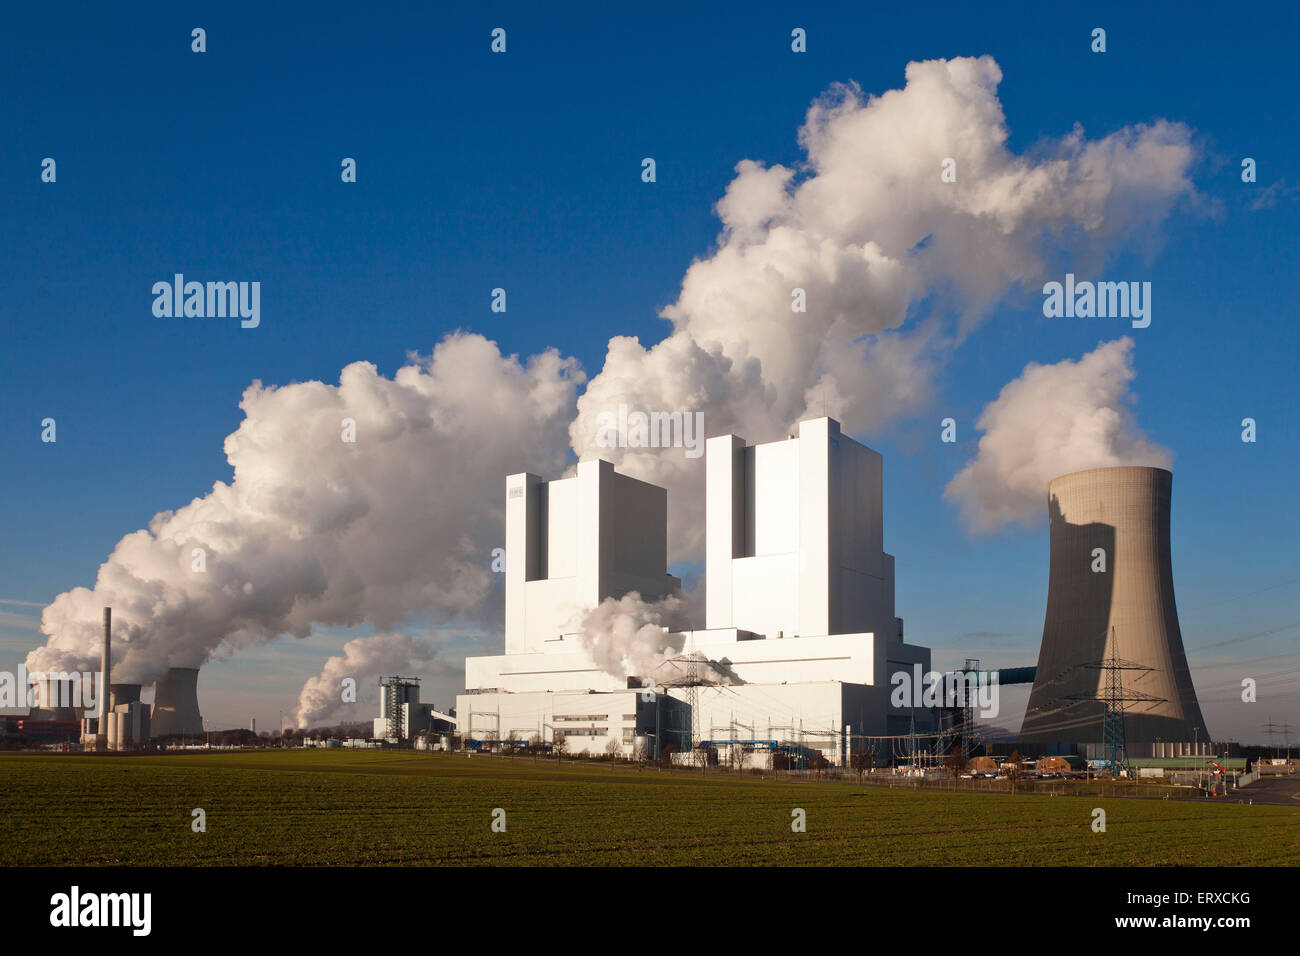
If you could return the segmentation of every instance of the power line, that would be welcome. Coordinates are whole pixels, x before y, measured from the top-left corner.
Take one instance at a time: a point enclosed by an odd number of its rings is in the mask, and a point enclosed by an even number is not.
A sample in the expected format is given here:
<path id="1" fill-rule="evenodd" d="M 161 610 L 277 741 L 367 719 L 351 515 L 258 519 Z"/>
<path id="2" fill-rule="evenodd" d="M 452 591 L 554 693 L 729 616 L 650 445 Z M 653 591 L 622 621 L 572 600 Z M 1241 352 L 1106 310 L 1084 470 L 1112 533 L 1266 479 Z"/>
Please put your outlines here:
<path id="1" fill-rule="evenodd" d="M 1282 632 L 1300 626 L 1300 620 L 1268 630 L 1215 642 L 1195 646 L 1186 650 L 1193 651 L 1205 650 L 1237 643 Z"/>

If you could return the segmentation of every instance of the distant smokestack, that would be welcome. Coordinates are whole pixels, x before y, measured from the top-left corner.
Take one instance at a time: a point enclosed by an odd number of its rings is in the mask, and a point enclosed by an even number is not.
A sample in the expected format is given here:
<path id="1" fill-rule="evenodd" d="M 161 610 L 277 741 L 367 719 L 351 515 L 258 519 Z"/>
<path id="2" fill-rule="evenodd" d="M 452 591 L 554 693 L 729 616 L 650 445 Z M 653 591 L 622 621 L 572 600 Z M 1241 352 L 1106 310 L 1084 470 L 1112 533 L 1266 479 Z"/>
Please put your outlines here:
<path id="1" fill-rule="evenodd" d="M 110 736 L 108 724 L 113 718 L 111 695 L 111 607 L 103 607 L 103 641 L 98 699 L 95 747 L 101 751 L 111 749 Z"/>
<path id="2" fill-rule="evenodd" d="M 111 712 L 110 702 L 111 672 L 111 608 L 106 606 L 103 610 L 103 641 L 97 715 L 100 721 L 101 734 L 103 733 L 104 721 L 105 716 Z"/>
<path id="3" fill-rule="evenodd" d="M 156 683 L 151 722 L 153 736 L 158 737 L 181 735 L 203 735 L 203 725 L 197 701 L 197 668 L 171 667 Z"/>

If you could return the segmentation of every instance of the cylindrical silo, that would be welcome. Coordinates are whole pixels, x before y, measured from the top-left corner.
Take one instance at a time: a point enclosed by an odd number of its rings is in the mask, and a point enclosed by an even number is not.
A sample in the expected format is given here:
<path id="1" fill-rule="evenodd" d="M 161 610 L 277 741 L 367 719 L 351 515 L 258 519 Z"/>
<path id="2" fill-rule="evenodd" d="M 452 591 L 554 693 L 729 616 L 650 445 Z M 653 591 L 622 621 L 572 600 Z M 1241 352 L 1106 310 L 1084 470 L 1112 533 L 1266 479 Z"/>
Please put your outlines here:
<path id="1" fill-rule="evenodd" d="M 1050 553 L 1048 601 L 1037 669 L 1020 740 L 1044 744 L 1101 742 L 1107 669 L 1096 665 L 1112 657 L 1147 668 L 1117 671 L 1123 690 L 1159 699 L 1124 702 L 1127 743 L 1209 740 L 1184 653 L 1174 597 L 1170 543 L 1171 472 L 1154 467 L 1115 467 L 1089 470 L 1058 477 L 1049 483 Z"/>
<path id="2" fill-rule="evenodd" d="M 203 725 L 197 701 L 197 668 L 172 667 L 156 682 L 151 721 L 153 737 L 180 736 L 197 736 L 203 734 Z"/>

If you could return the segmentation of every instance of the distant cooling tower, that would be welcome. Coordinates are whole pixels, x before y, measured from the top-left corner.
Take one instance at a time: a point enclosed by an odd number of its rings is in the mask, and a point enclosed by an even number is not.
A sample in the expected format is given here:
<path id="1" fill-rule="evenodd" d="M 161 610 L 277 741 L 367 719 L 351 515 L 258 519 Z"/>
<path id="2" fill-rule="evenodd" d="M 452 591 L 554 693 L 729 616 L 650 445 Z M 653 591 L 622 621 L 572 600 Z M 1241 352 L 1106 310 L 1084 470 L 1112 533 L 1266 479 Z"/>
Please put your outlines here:
<path id="1" fill-rule="evenodd" d="M 1108 671 L 1094 665 L 1108 658 L 1118 658 L 1150 669 L 1118 670 L 1124 693 L 1151 698 L 1124 703 L 1127 743 L 1209 741 L 1193 686 L 1180 633 L 1173 589 L 1170 544 L 1171 472 L 1152 467 L 1116 467 L 1084 471 L 1056 478 L 1049 484 L 1050 544 L 1049 594 L 1037 671 L 1021 734 L 1021 741 L 1046 744 L 1103 742 L 1103 704 L 1082 697 L 1103 698 Z"/>
<path id="2" fill-rule="evenodd" d="M 80 676 L 75 680 L 58 680 L 47 677 L 31 680 L 30 694 L 33 705 L 28 715 L 29 719 L 39 721 L 66 721 L 79 720 L 83 709 L 75 706 L 78 698 L 77 688 L 81 681 Z"/>
<path id="3" fill-rule="evenodd" d="M 197 688 L 198 668 L 171 667 L 156 683 L 154 700 L 151 718 L 151 731 L 153 736 L 158 737 L 177 735 L 201 735 L 204 731 L 197 700 Z"/>
<path id="4" fill-rule="evenodd" d="M 142 684 L 133 684 L 113 683 L 110 685 L 111 691 L 110 709 L 114 708 L 119 705 L 139 702 L 142 690 Z"/>

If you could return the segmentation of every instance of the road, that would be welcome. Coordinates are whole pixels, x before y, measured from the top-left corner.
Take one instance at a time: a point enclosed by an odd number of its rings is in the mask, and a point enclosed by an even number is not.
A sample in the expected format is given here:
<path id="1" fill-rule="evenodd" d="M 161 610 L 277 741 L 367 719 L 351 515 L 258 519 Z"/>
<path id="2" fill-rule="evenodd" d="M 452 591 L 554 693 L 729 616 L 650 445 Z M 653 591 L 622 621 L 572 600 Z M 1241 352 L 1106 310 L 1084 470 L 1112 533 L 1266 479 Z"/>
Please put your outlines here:
<path id="1" fill-rule="evenodd" d="M 1300 807 L 1300 774 L 1277 776 L 1267 776 L 1235 792 L 1232 797 L 1243 800 L 1250 800 L 1258 804 L 1286 805 Z"/>

